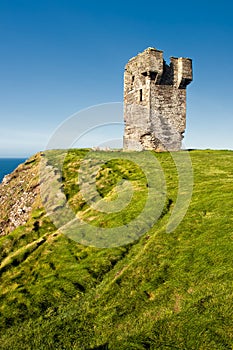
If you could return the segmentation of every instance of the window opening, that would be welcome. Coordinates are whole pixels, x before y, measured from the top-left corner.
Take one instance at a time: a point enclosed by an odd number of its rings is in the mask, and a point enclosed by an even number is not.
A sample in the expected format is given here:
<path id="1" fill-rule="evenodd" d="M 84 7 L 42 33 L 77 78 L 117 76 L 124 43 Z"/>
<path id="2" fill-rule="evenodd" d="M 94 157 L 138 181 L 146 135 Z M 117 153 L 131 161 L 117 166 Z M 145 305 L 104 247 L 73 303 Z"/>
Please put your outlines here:
<path id="1" fill-rule="evenodd" d="M 141 90 L 140 88 L 140 102 L 142 102 L 143 98 L 142 88 Z"/>

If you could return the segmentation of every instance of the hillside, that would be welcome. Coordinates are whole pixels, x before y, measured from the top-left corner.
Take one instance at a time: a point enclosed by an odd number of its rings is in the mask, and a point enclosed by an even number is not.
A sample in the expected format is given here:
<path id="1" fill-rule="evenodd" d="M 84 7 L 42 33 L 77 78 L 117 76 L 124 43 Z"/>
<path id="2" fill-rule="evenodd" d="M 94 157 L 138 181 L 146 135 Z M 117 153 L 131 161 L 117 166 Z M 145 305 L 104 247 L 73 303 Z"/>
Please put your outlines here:
<path id="1" fill-rule="evenodd" d="M 79 243 L 57 229 L 43 206 L 40 194 L 40 161 L 45 159 L 50 172 L 56 175 L 62 159 L 62 151 L 52 151 L 47 154 L 37 154 L 10 174 L 0 186 L 0 280 L 1 286 L 0 321 L 0 349 L 74 349 L 78 350 L 105 349 L 117 350 L 150 349 L 188 349 L 217 350 L 233 349 L 233 266 L 232 262 L 233 250 L 233 208 L 233 151 L 190 151 L 194 174 L 193 196 L 187 212 L 180 225 L 170 234 L 166 230 L 177 197 L 178 179 L 176 167 L 169 153 L 154 153 L 163 170 L 167 187 L 163 210 L 156 223 L 141 236 L 129 231 L 129 243 L 115 247 L 99 248 Z M 96 177 L 96 187 L 101 197 L 110 201 L 117 198 L 115 188 L 122 179 L 130 181 L 135 191 L 130 204 L 120 213 L 104 214 L 90 208 L 81 195 L 77 180 L 77 171 L 88 150 L 70 150 L 64 160 L 61 186 L 71 209 L 94 227 L 110 228 L 129 224 L 143 210 L 148 185 L 142 170 L 132 163 L 124 160 L 110 161 L 103 166 Z M 144 163 L 150 168 L 145 151 Z M 103 157 L 103 152 L 96 152 L 99 157 Z"/>

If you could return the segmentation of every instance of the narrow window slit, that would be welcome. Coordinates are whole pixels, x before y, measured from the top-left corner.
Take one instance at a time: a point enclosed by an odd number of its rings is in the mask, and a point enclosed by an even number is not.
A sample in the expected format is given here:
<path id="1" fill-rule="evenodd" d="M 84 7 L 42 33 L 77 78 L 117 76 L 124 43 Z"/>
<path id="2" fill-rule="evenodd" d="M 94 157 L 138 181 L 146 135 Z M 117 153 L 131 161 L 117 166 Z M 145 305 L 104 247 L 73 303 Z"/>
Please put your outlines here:
<path id="1" fill-rule="evenodd" d="M 143 100 L 143 96 L 142 89 L 140 89 L 140 102 L 144 101 Z"/>

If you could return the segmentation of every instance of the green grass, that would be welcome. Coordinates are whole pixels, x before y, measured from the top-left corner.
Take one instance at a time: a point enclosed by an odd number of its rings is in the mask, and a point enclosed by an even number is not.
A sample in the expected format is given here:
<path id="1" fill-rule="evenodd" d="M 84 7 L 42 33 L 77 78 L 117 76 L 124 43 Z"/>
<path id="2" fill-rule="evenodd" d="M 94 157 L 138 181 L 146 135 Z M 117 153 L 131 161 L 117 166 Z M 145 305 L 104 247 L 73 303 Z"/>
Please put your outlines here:
<path id="1" fill-rule="evenodd" d="M 185 349 L 218 350 L 233 349 L 233 266 L 232 262 L 233 250 L 232 210 L 233 204 L 232 194 L 233 182 L 233 151 L 212 151 L 190 151 L 194 173 L 194 184 L 192 200 L 186 215 L 180 225 L 171 234 L 165 231 L 177 196 L 178 178 L 175 164 L 168 153 L 155 154 L 164 171 L 167 188 L 165 205 L 158 221 L 146 233 L 129 244 L 114 248 L 102 249 L 79 244 L 57 231 L 44 209 L 38 198 L 27 223 L 7 235 L 0 238 L 0 250 L 1 264 L 0 271 L 1 293 L 0 313 L 1 320 L 0 349 L 75 349 L 79 350 L 104 349 L 118 350 L 149 349 Z M 97 189 L 101 197 L 111 201 L 117 198 L 114 189 L 117 183 L 123 179 L 131 181 L 135 193 L 130 204 L 120 213 L 100 213 L 90 208 L 80 194 L 77 179 L 77 171 L 88 150 L 72 150 L 65 156 L 62 176 L 65 194 L 70 206 L 92 225 L 100 227 L 116 227 L 130 222 L 143 208 L 147 193 L 146 178 L 140 168 L 125 160 L 109 161 L 101 169 L 96 178 Z M 54 151 L 47 154 L 47 163 L 57 168 L 63 159 L 63 151 Z M 98 152 L 99 158 L 103 157 L 102 152 Z M 147 160 L 145 151 L 145 165 Z"/>

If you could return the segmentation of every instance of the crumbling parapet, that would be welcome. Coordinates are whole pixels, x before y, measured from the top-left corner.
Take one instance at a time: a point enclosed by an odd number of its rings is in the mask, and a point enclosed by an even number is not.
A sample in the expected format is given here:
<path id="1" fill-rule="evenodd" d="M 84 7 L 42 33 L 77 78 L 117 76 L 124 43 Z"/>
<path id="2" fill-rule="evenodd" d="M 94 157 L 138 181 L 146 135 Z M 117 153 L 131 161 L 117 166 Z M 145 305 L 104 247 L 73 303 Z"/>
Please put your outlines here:
<path id="1" fill-rule="evenodd" d="M 152 48 L 147 49 L 130 60 L 125 67 L 124 82 L 124 119 L 125 123 L 124 144 L 125 149 L 135 150 L 152 149 L 159 151 L 176 151 L 181 149 L 182 140 L 186 125 L 186 87 L 192 80 L 192 59 L 170 57 L 170 65 L 167 65 L 163 58 L 163 51 Z"/>

